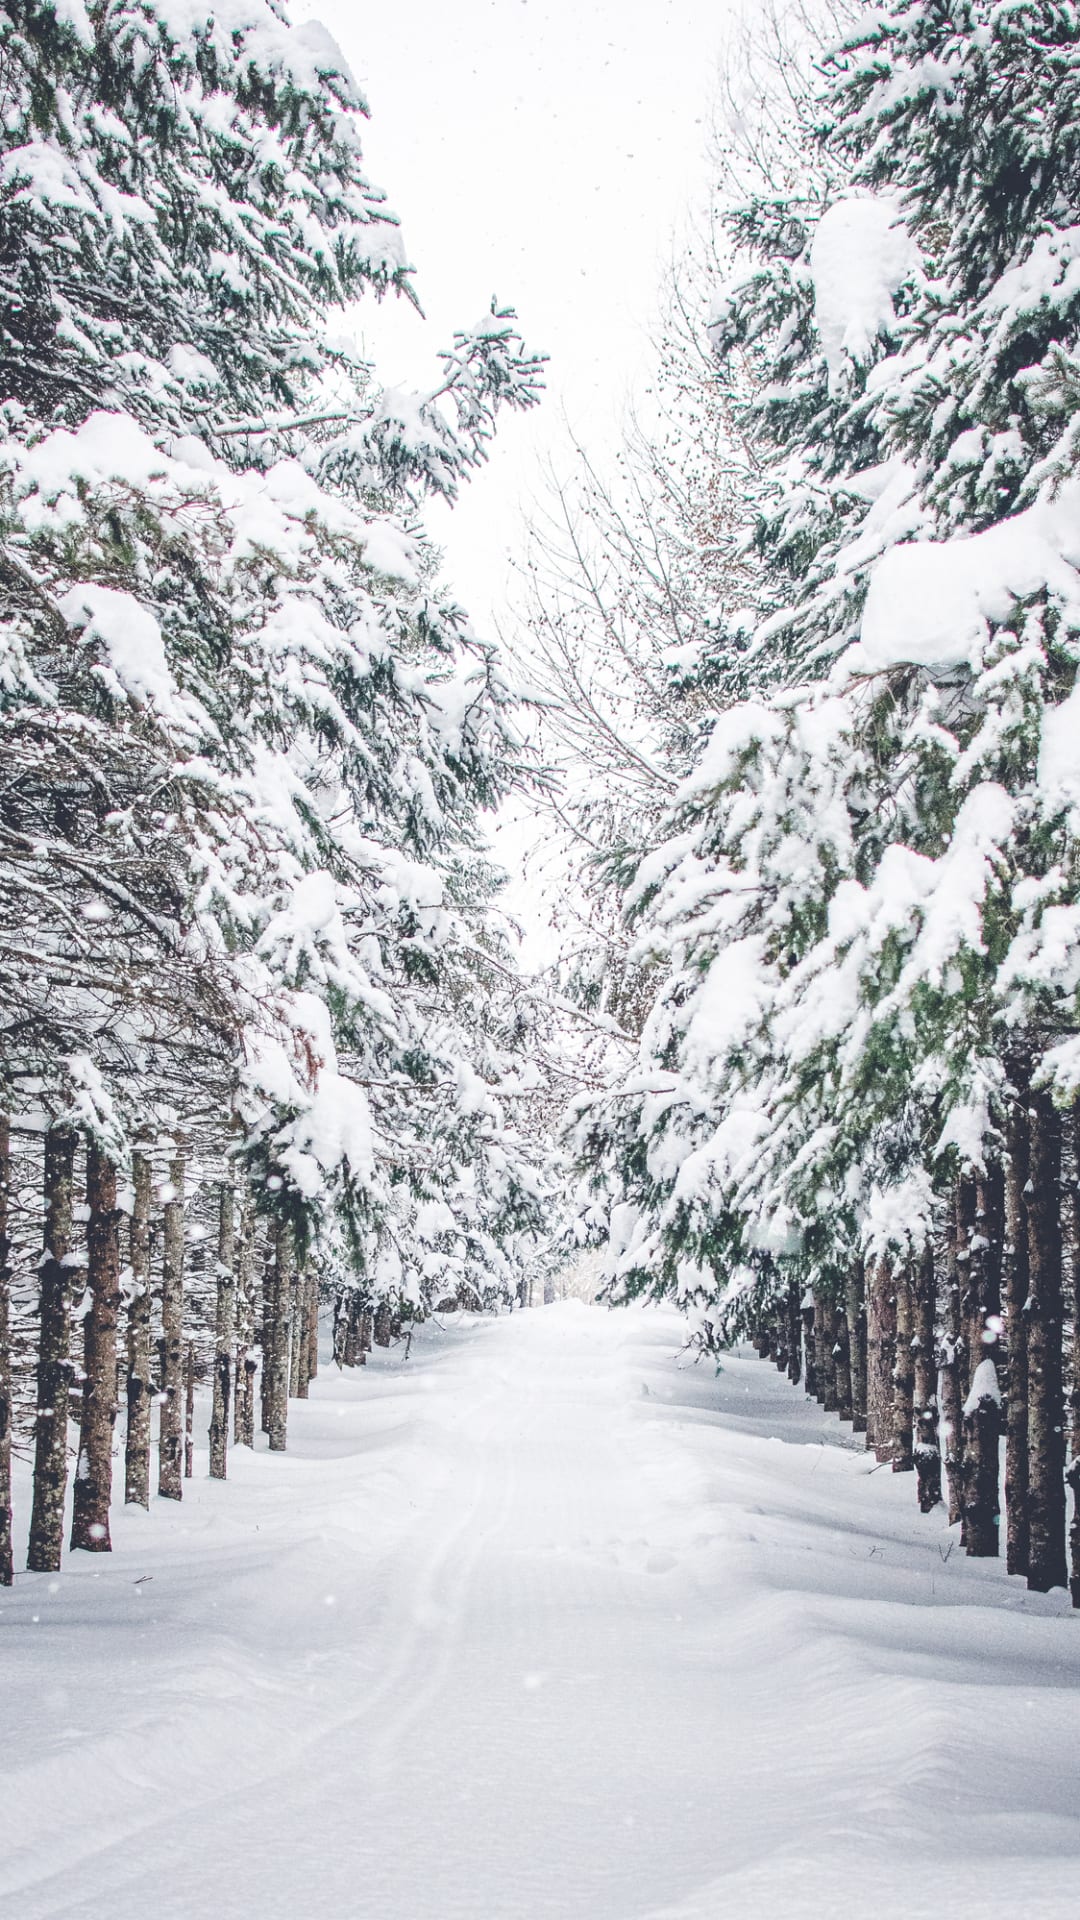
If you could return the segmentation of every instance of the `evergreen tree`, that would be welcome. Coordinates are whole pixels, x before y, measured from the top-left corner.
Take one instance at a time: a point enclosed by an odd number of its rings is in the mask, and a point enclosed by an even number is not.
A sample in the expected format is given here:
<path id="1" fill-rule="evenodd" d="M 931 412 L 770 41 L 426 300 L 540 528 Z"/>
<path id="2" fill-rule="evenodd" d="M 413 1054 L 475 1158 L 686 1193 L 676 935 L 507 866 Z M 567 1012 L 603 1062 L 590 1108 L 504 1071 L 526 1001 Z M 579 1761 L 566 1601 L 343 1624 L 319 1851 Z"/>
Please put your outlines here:
<path id="1" fill-rule="evenodd" d="M 943 1365 L 960 1369 L 954 1446 L 969 1551 L 996 1551 L 996 1441 L 1005 1214 L 999 1201 L 1014 1108 L 1034 1102 L 1040 1155 L 1028 1217 L 1017 1225 L 1037 1272 L 1026 1313 L 1008 1321 L 1009 1369 L 1033 1342 L 1038 1366 L 1027 1373 L 1030 1487 L 1013 1489 L 1038 1522 L 1026 1569 L 1034 1586 L 1064 1579 L 1061 1368 L 1062 1305 L 1056 1122 L 1037 1086 L 1051 1074 L 1061 1101 L 1076 1089 L 1075 855 L 1070 727 L 1078 625 L 1073 442 L 1067 395 L 1080 315 L 1069 269 L 1076 214 L 1068 120 L 1080 32 L 1069 8 L 902 4 L 860 20 L 835 56 L 821 116 L 832 190 L 821 213 L 754 201 L 732 221 L 753 262 L 716 313 L 716 348 L 753 354 L 757 384 L 746 414 L 765 466 L 767 493 L 755 532 L 772 616 L 759 625 L 750 653 L 761 696 L 724 714 L 627 896 L 642 959 L 663 978 L 631 1076 L 582 1118 L 582 1145 L 613 1205 L 613 1278 L 620 1291 L 670 1292 L 704 1309 L 718 1338 L 761 1324 L 794 1281 L 810 1280 L 832 1312 L 854 1260 L 868 1260 L 872 1351 L 889 1405 L 871 1439 L 908 1465 L 914 1403 L 908 1362 L 924 1255 L 954 1235 L 956 1315 Z"/>

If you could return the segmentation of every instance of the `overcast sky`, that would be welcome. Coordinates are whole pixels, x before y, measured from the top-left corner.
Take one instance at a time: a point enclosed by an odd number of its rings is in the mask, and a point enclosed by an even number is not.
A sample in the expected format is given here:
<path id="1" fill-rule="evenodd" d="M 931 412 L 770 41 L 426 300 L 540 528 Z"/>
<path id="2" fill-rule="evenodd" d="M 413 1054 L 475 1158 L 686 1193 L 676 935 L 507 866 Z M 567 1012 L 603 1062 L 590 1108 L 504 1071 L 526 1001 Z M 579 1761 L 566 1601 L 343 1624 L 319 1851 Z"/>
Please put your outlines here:
<path id="1" fill-rule="evenodd" d="M 504 421 L 488 469 L 471 483 L 453 516 L 435 516 L 431 529 L 446 549 L 446 576 L 481 628 L 504 607 L 507 549 L 522 545 L 518 502 L 536 490 L 540 454 L 559 445 L 563 412 L 594 448 L 610 441 L 629 386 L 647 362 L 646 340 L 673 234 L 704 183 L 706 123 L 723 26 L 737 0 L 389 0 L 378 6 L 347 0 L 299 0 L 295 14 L 320 18 L 336 36 L 367 93 L 372 115 L 366 146 L 370 172 L 400 216 L 427 323 L 399 301 L 363 316 L 364 334 L 385 384 L 424 384 L 434 375 L 434 350 L 483 314 L 493 293 L 517 307 L 527 341 L 551 355 L 548 396 L 533 416 Z"/>

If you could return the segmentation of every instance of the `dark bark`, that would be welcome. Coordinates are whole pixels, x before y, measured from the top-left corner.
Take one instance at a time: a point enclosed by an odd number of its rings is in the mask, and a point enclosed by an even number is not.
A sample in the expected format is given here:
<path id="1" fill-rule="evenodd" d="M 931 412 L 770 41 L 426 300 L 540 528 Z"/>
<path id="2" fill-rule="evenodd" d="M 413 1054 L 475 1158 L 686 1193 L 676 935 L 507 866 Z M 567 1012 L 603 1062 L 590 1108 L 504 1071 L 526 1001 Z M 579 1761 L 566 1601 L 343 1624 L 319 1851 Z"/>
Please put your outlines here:
<path id="1" fill-rule="evenodd" d="M 904 1260 L 898 1263 L 894 1279 L 895 1317 L 895 1334 L 893 1376 L 893 1437 L 892 1472 L 909 1472 L 914 1469 L 915 1309 L 912 1275 L 908 1262 Z"/>
<path id="2" fill-rule="evenodd" d="M 1063 1365 L 1063 1299 L 1060 1214 L 1061 1117 L 1047 1091 L 1032 1092 L 1029 1107 L 1029 1141 L 1030 1163 L 1028 1217 L 1029 1294 L 1028 1349 L 1029 1587 L 1038 1592 L 1067 1585 Z"/>
<path id="3" fill-rule="evenodd" d="M 845 1318 L 847 1323 L 853 1432 L 865 1434 L 867 1421 L 867 1358 L 866 1335 L 865 1284 L 863 1263 L 859 1260 L 849 1269 L 845 1290 Z"/>
<path id="4" fill-rule="evenodd" d="M 833 1346 L 832 1353 L 836 1392 L 836 1410 L 842 1420 L 850 1421 L 852 1417 L 852 1392 L 849 1337 L 845 1303 L 841 1303 L 833 1310 Z"/>
<path id="5" fill-rule="evenodd" d="M 253 1350 L 255 1338 L 255 1273 L 254 1220 L 249 1191 L 244 1185 L 241 1190 L 237 1244 L 237 1346 L 235 1372 L 234 1443 L 252 1448 L 254 1444 L 254 1406 L 257 1363 Z"/>
<path id="6" fill-rule="evenodd" d="M 39 1350 L 36 1391 L 34 1484 L 27 1566 L 32 1571 L 57 1571 L 61 1564 L 68 1465 L 68 1420 L 71 1373 L 70 1336 L 70 1308 L 73 1267 L 73 1197 L 76 1133 L 71 1127 L 49 1128 L 44 1138 L 44 1244 L 39 1276 Z"/>
<path id="7" fill-rule="evenodd" d="M 968 1389 L 963 1411 L 964 1546 L 973 1557 L 997 1557 L 1000 1551 L 1000 1456 L 1001 1408 L 1000 1380 L 1001 1282 L 1003 1229 L 1002 1182 L 996 1169 L 979 1176 L 975 1189 L 975 1230 L 972 1236 L 967 1309 L 967 1346 L 970 1357 Z"/>
<path id="8" fill-rule="evenodd" d="M 829 1358 L 832 1343 L 829 1328 L 829 1308 L 822 1290 L 816 1286 L 813 1291 L 814 1323 L 814 1367 L 816 1387 L 815 1397 L 823 1407 L 828 1408 L 835 1399 L 835 1386 Z"/>
<path id="9" fill-rule="evenodd" d="M 1080 1110 L 1074 1109 L 1068 1119 L 1071 1154 L 1068 1253 L 1067 1267 L 1068 1271 L 1069 1310 L 1072 1323 L 1070 1386 L 1068 1408 L 1068 1480 L 1073 1502 L 1069 1533 L 1070 1592 L 1073 1606 L 1080 1607 Z"/>
<path id="10" fill-rule="evenodd" d="M 778 1372 L 787 1374 L 789 1362 L 786 1304 L 784 1300 L 777 1300 L 772 1310 L 772 1358 Z"/>
<path id="11" fill-rule="evenodd" d="M 305 1324 L 304 1301 L 305 1279 L 304 1271 L 297 1262 L 292 1269 L 290 1288 L 289 1317 L 289 1392 L 292 1397 L 307 1397 L 308 1384 L 304 1367 L 304 1328 Z"/>
<path id="12" fill-rule="evenodd" d="M 376 1307 L 374 1314 L 373 1336 L 375 1344 L 384 1347 L 388 1347 L 391 1339 L 392 1313 L 389 1303 L 385 1300 L 381 1300 Z"/>
<path id="13" fill-rule="evenodd" d="M 148 1155 L 138 1150 L 133 1156 L 133 1206 L 130 1227 L 130 1285 L 127 1326 L 127 1420 L 125 1450 L 125 1501 L 149 1508 L 152 1389 L 152 1298 L 150 1264 L 151 1226 L 151 1170 Z"/>
<path id="14" fill-rule="evenodd" d="M 873 1262 L 868 1274 L 867 1320 L 867 1443 L 881 1463 L 892 1459 L 895 1442 L 894 1419 L 894 1383 L 896 1307 L 895 1293 L 889 1263 L 885 1258 L 879 1258 Z"/>
<path id="15" fill-rule="evenodd" d="M 215 1350 L 211 1422 L 209 1436 L 209 1477 L 226 1479 L 233 1362 L 233 1349 L 236 1297 L 236 1265 L 235 1198 L 231 1183 L 222 1184 L 219 1200 L 216 1305 Z"/>
<path id="16" fill-rule="evenodd" d="M 286 1451 L 290 1361 L 290 1322 L 293 1271 L 292 1234 L 288 1222 L 280 1221 L 275 1224 L 269 1295 L 267 1304 L 268 1322 L 265 1336 L 267 1347 L 264 1368 L 267 1377 L 267 1426 L 270 1450 Z"/>
<path id="17" fill-rule="evenodd" d="M 270 1428 L 270 1405 L 273 1364 L 272 1348 L 275 1330 L 275 1281 L 277 1254 L 276 1228 L 267 1247 L 263 1263 L 261 1293 L 261 1329 L 260 1340 L 262 1356 L 260 1403 L 261 1430 L 268 1435 Z"/>
<path id="18" fill-rule="evenodd" d="M 964 1346 L 961 1309 L 962 1289 L 958 1250 L 961 1236 L 966 1247 L 967 1229 L 961 1218 L 965 1205 L 965 1183 L 959 1182 L 955 1191 L 947 1227 L 947 1245 L 944 1332 L 939 1358 L 940 1433 L 944 1448 L 949 1524 L 961 1520 L 963 1508 L 962 1453 L 963 1394 L 960 1388 Z"/>
<path id="19" fill-rule="evenodd" d="M 186 1350 L 184 1370 L 184 1431 L 183 1435 L 184 1479 L 193 1478 L 194 1448 L 194 1411 L 196 1380 L 196 1358 L 194 1344 L 189 1342 Z"/>
<path id="20" fill-rule="evenodd" d="M 359 1296 L 353 1292 L 347 1298 L 345 1309 L 346 1319 L 346 1328 L 344 1346 L 344 1363 L 350 1367 L 366 1364 L 363 1331 L 363 1313 Z"/>
<path id="21" fill-rule="evenodd" d="M 162 1304 L 162 1332 L 160 1372 L 158 1496 L 176 1500 L 182 1499 L 183 1437 L 184 1190 L 186 1174 L 186 1155 L 179 1141 L 169 1167 L 170 1196 L 163 1207 Z"/>
<path id="22" fill-rule="evenodd" d="M 14 1577 L 13 1524 L 11 1470 L 12 1405 L 10 1363 L 10 1282 L 11 1278 L 9 1224 L 11 1171 L 10 1166 L 10 1121 L 6 1114 L 0 1116 L 0 1587 L 11 1587 Z"/>
<path id="23" fill-rule="evenodd" d="M 319 1291 L 317 1274 L 313 1266 L 309 1266 L 306 1281 L 306 1375 L 308 1383 L 318 1376 L 319 1301 Z"/>
<path id="24" fill-rule="evenodd" d="M 936 1303 L 936 1267 L 933 1241 L 928 1241 L 914 1275 L 914 1328 L 912 1345 L 914 1365 L 914 1463 L 917 1475 L 919 1507 L 922 1512 L 930 1512 L 942 1499 L 941 1453 L 938 1431 L 937 1383 L 935 1333 Z"/>
<path id="25" fill-rule="evenodd" d="M 87 1147 L 87 1287 L 89 1300 L 84 1319 L 84 1368 L 78 1461 L 75 1475 L 71 1548 L 103 1553 L 111 1550 L 109 1515 L 111 1499 L 113 1434 L 117 1408 L 117 1328 L 120 1297 L 120 1248 L 116 1169 L 106 1154 L 92 1140 Z"/>
<path id="26" fill-rule="evenodd" d="M 362 1312 L 360 1321 L 361 1331 L 361 1364 L 366 1364 L 366 1354 L 372 1350 L 373 1340 L 374 1316 L 369 1307 Z"/>
<path id="27" fill-rule="evenodd" d="M 800 1310 L 802 1329 L 804 1383 L 807 1396 L 811 1398 L 817 1398 L 816 1347 L 814 1329 L 814 1304 L 812 1294 L 808 1289 L 803 1297 Z"/>
<path id="28" fill-rule="evenodd" d="M 1026 1085 L 1024 1081 L 1009 1111 L 1005 1187 L 1005 1240 L 1003 1286 L 1008 1355 L 1005 1483 L 1007 1571 L 1011 1574 L 1026 1575 L 1028 1568 L 1028 1299 L 1029 1283 L 1027 1191 L 1029 1176 L 1029 1139 Z"/>
<path id="29" fill-rule="evenodd" d="M 802 1332 L 799 1302 L 799 1289 L 793 1277 L 788 1284 L 785 1307 L 787 1319 L 788 1357 L 788 1374 L 792 1384 L 798 1384 L 802 1377 Z"/>

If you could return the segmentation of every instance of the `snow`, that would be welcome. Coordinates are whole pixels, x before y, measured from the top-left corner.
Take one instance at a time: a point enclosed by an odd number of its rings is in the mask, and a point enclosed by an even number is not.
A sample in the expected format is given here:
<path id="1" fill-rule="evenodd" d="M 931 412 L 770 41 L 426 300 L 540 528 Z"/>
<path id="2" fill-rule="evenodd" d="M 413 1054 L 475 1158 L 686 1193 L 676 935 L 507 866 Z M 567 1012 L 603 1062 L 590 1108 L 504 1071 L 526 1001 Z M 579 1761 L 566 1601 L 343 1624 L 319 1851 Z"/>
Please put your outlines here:
<path id="1" fill-rule="evenodd" d="M 85 642 L 98 642 L 105 650 L 108 659 L 97 670 L 109 692 L 138 706 L 152 704 L 167 717 L 176 705 L 176 686 L 168 666 L 160 627 L 154 616 L 129 593 L 94 583 L 86 583 L 70 589 L 58 602 L 58 609 L 71 626 L 82 629 Z"/>
<path id="2" fill-rule="evenodd" d="M 1039 502 L 983 532 L 938 542 L 924 540 L 895 545 L 877 562 L 872 573 L 861 625 L 861 651 L 871 671 L 906 663 L 936 668 L 979 664 L 991 622 L 1000 624 L 1011 617 L 1017 600 L 1047 590 L 1073 626 L 1080 625 L 1080 484 L 1067 484 L 1056 498 Z"/>
<path id="3" fill-rule="evenodd" d="M 891 197 L 860 194 L 841 198 L 828 208 L 817 225 L 810 247 L 810 270 L 813 283 L 815 320 L 829 372 L 830 389 L 834 390 L 842 380 L 849 361 L 865 362 L 879 336 L 895 325 L 894 295 L 919 267 L 919 254 L 904 224 L 899 203 Z"/>
<path id="4" fill-rule="evenodd" d="M 877 1920 L 935 1920 L 942 1914 L 1072 1920 L 1079 1829 L 1080 1653 L 1066 1595 L 1031 1596 L 996 1563 L 966 1561 L 940 1513 L 918 1515 L 910 1476 L 880 1475 L 839 1425 L 755 1358 L 731 1357 L 719 1379 L 679 1354 L 685 1323 L 654 1312 L 611 1313 L 573 1303 L 427 1331 L 349 1377 L 327 1369 L 290 1414 L 290 1452 L 231 1455 L 228 1485 L 209 1482 L 202 1446 L 181 1507 L 117 1513 L 112 1557 L 75 1555 L 60 1575 L 22 1575 L 0 1601 L 6 1684 L 0 1898 L 19 1919 L 298 1920 L 730 1920 L 864 1920 L 870 1895 Z"/>
<path id="5" fill-rule="evenodd" d="M 965 1417 L 973 1416 L 985 1402 L 1000 1408 L 1002 1401 L 1002 1394 L 994 1362 L 985 1357 L 977 1366 L 972 1377 L 971 1386 L 963 1410 Z"/>

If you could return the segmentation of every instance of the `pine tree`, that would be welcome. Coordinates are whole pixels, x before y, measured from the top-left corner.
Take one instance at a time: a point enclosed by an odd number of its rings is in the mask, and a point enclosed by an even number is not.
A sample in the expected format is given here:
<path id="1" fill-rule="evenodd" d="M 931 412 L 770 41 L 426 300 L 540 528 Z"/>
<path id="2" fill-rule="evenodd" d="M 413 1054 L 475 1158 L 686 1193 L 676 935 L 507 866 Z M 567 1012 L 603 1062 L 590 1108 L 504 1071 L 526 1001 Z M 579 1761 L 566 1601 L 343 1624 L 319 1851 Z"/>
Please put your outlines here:
<path id="1" fill-rule="evenodd" d="M 734 216 L 733 230 L 752 261 L 726 293 L 713 329 L 719 352 L 751 355 L 756 383 L 745 414 L 765 471 L 756 537 L 768 616 L 748 649 L 759 695 L 723 713 L 626 895 L 639 955 L 661 978 L 631 1074 L 585 1112 L 578 1132 L 595 1191 L 610 1205 L 615 1292 L 663 1291 L 702 1307 L 721 1336 L 743 1333 L 774 1314 L 787 1263 L 831 1312 L 853 1258 L 871 1255 L 870 1348 L 879 1360 L 897 1302 L 904 1364 L 870 1367 L 870 1435 L 910 1459 L 912 1416 L 924 1460 L 937 1449 L 926 1378 L 912 1385 L 906 1351 L 917 1275 L 942 1240 L 957 1189 L 973 1198 L 956 1240 L 943 1352 L 947 1462 L 969 1552 L 997 1550 L 997 1425 L 1004 1363 L 1037 1440 L 1032 1452 L 1010 1405 L 1010 1471 L 1038 1528 L 1025 1565 L 1037 1586 L 1064 1579 L 1060 1231 L 1052 1102 L 1076 1098 L 1074 693 L 1078 595 L 1072 365 L 1080 313 L 1069 269 L 1076 218 L 1072 153 L 1079 28 L 1069 8 L 911 2 L 859 18 L 830 66 L 821 118 L 829 187 L 820 208 L 756 200 Z M 1030 1203 L 1012 1165 L 1020 1104 L 1040 1117 Z M 1019 1320 L 1022 1244 L 1031 1286 Z M 1000 1348 L 1003 1273 L 1008 1361 Z"/>

